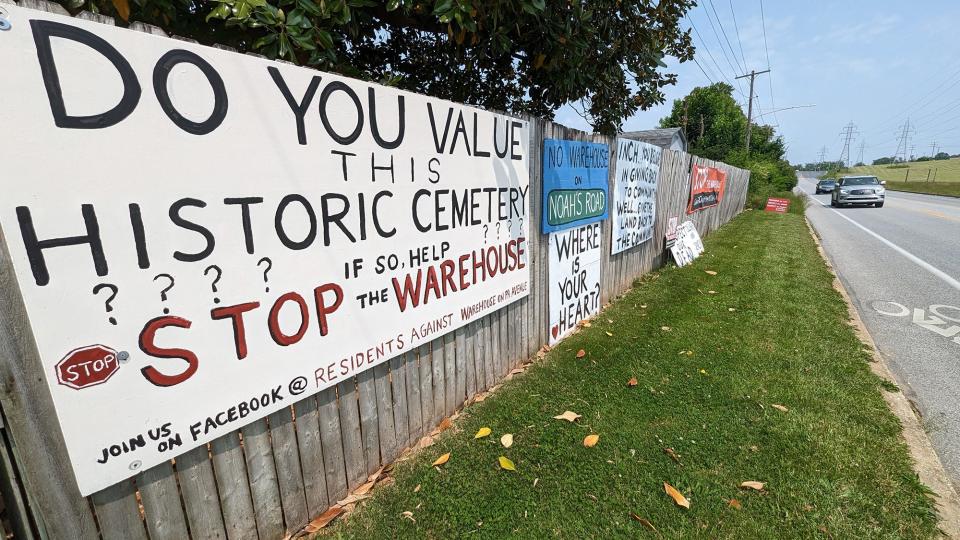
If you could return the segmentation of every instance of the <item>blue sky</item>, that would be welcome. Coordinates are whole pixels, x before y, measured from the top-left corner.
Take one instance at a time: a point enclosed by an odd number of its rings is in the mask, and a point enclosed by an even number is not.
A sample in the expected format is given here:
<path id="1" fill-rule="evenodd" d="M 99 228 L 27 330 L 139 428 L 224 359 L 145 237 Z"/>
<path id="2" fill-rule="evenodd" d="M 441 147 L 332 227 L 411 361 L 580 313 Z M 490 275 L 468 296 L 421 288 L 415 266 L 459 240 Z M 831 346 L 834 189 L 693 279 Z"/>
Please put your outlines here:
<path id="1" fill-rule="evenodd" d="M 891 1 L 763 0 L 767 45 L 765 49 L 760 0 L 701 0 L 682 23 L 686 29 L 692 23 L 704 41 L 693 34 L 697 60 L 714 82 L 741 74 L 740 44 L 747 69 L 766 70 L 768 49 L 771 74 L 757 76 L 754 107 L 762 112 L 759 122 L 775 125 L 787 142 L 790 162 L 817 161 L 822 146 L 827 148 L 827 159 L 838 160 L 843 147 L 840 131 L 851 121 L 860 133 L 851 144 L 851 159 L 857 161 L 862 141 L 864 161 L 895 153 L 899 129 L 909 117 L 916 130 L 911 139 L 915 156 L 930 155 L 932 141 L 951 154 L 960 153 L 960 2 L 955 0 Z M 625 122 L 624 131 L 655 127 L 660 118 L 667 115 L 674 99 L 682 98 L 693 88 L 711 83 L 694 62 L 681 64 L 668 57 L 666 71 L 678 74 L 678 84 L 665 90 L 667 102 L 637 114 Z M 557 112 L 556 122 L 588 131 L 590 127 L 568 106 Z M 743 94 L 734 93 L 746 110 L 747 80 L 741 80 Z M 770 113 L 772 109 L 813 104 L 817 106 Z M 728 47 L 724 32 L 734 51 Z"/>

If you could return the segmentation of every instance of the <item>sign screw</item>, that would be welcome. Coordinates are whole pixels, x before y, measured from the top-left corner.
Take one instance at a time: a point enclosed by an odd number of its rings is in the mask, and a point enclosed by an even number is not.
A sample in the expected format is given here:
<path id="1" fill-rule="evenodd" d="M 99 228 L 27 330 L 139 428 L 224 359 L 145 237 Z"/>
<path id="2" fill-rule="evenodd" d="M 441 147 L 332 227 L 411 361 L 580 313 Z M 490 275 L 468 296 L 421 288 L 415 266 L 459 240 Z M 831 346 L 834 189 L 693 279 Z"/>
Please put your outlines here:
<path id="1" fill-rule="evenodd" d="M 127 363 L 129 360 L 129 353 L 126 351 L 121 351 L 117 354 L 117 358 L 120 363 Z"/>

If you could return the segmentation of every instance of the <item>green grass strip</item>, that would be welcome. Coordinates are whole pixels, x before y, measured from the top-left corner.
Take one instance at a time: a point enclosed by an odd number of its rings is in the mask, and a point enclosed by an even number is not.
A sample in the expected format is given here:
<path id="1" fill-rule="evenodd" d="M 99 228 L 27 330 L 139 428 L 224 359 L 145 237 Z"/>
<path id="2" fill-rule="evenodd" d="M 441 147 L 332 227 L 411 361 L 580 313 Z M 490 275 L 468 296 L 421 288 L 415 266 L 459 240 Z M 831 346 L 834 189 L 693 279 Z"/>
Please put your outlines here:
<path id="1" fill-rule="evenodd" d="M 671 267 L 645 277 L 636 287 L 598 316 L 589 327 L 561 343 L 542 361 L 483 401 L 468 407 L 452 429 L 440 435 L 435 445 L 395 467 L 395 484 L 375 489 L 375 496 L 342 522 L 320 534 L 346 538 L 633 538 L 659 535 L 668 538 L 930 538 L 936 534 L 936 516 L 927 491 L 914 474 L 897 420 L 883 402 L 881 381 L 868 369 L 869 356 L 847 323 L 847 311 L 800 215 L 748 211 L 706 239 L 706 253 L 689 268 Z M 677 506 L 663 491 L 667 481 L 692 501 L 689 511 Z M 552 419 L 567 409 L 583 416 L 574 423 Z M 764 491 L 743 490 L 740 483 L 751 480 L 766 482 Z M 514 461 L 516 473 L 498 468 L 499 455 Z M 448 451 L 452 457 L 438 471 L 429 464 Z M 584 448 L 583 438 L 594 432 L 601 438 L 594 448 Z M 500 436 L 512 432 L 513 447 L 502 449 Z M 659 532 L 650 531 L 630 513 L 648 520 Z M 483 426 L 493 429 L 489 437 L 473 439 Z M 679 456 L 679 464 L 664 452 L 668 447 Z M 588 352 L 583 360 L 574 358 L 579 348 Z M 742 509 L 731 508 L 729 500 L 737 499 Z M 626 386 L 633 376 L 639 385 Z"/>

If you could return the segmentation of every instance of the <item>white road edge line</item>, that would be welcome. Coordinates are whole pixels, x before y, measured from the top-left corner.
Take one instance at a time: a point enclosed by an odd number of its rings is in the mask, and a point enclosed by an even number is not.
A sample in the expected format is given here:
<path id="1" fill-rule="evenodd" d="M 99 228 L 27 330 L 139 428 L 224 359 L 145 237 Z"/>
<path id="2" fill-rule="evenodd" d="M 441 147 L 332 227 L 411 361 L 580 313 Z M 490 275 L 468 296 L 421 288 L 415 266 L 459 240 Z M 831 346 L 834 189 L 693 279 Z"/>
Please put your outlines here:
<path id="1" fill-rule="evenodd" d="M 937 268 L 883 237 L 817 199 L 811 194 L 805 190 L 801 189 L 803 193 L 809 196 L 811 200 L 818 202 L 823 207 L 834 212 L 836 214 L 877 239 L 905 257 L 934 275 L 942 280 L 960 292 L 960 282 L 943 271 Z"/>

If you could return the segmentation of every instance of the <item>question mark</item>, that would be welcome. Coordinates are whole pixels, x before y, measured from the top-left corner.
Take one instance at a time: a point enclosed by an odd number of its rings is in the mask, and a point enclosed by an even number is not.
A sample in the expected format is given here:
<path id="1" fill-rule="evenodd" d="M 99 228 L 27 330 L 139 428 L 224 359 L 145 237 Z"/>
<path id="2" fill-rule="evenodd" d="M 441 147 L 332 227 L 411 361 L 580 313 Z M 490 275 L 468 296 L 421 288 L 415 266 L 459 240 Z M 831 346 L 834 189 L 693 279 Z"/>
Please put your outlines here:
<path id="1" fill-rule="evenodd" d="M 113 311 L 112 302 L 118 294 L 118 287 L 112 284 L 106 283 L 102 283 L 93 287 L 92 293 L 96 295 L 104 288 L 110 289 L 111 293 L 105 302 L 105 311 L 109 313 Z M 108 320 L 112 325 L 117 325 L 117 320 L 113 317 L 109 317 Z"/>
<path id="2" fill-rule="evenodd" d="M 508 231 L 511 231 L 512 234 L 512 219 L 511 219 L 509 220 L 508 221 Z"/>
<path id="3" fill-rule="evenodd" d="M 154 283 L 161 278 L 166 278 L 169 280 L 169 284 L 160 292 L 161 297 L 161 301 L 164 302 L 168 299 L 167 294 L 174 286 L 175 281 L 173 277 L 168 274 L 163 273 L 158 275 L 153 278 Z M 169 308 L 164 305 L 163 310 L 163 314 L 169 314 Z"/>
<path id="4" fill-rule="evenodd" d="M 264 257 L 258 261 L 257 266 L 260 267 L 261 263 L 266 263 L 267 265 L 263 272 L 263 277 L 264 283 L 268 283 L 268 273 L 272 268 L 272 263 L 271 259 L 267 257 Z M 269 286 L 265 286 L 265 292 L 269 292 L 270 290 Z"/>
<path id="5" fill-rule="evenodd" d="M 484 242 L 486 245 L 488 229 L 488 225 L 486 224 L 483 225 L 484 233 Z"/>
<path id="6" fill-rule="evenodd" d="M 501 226 L 500 222 L 497 222 L 496 224 L 497 232 L 497 236 L 499 240 L 500 229 L 500 225 Z"/>
<path id="7" fill-rule="evenodd" d="M 519 218 L 519 226 L 520 232 L 522 235 L 523 231 L 523 217 Z"/>
<path id="8" fill-rule="evenodd" d="M 204 275 L 207 276 L 211 270 L 216 270 L 216 276 L 211 285 L 212 292 L 214 293 L 218 292 L 217 284 L 221 278 L 222 274 L 222 270 L 216 265 L 209 265 L 204 271 Z M 214 303 L 216 304 L 220 303 L 220 299 L 214 295 Z"/>

